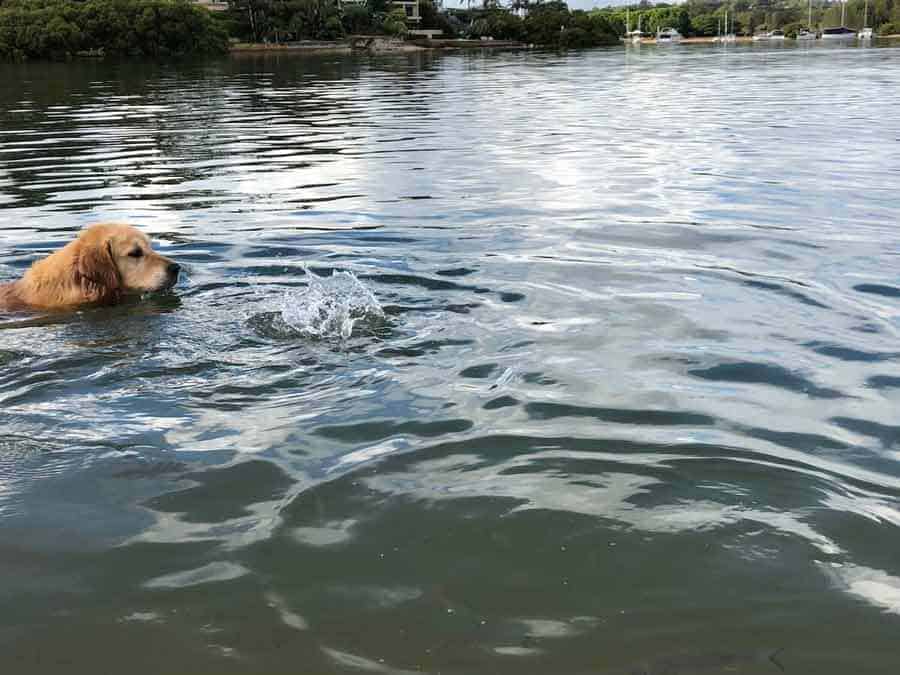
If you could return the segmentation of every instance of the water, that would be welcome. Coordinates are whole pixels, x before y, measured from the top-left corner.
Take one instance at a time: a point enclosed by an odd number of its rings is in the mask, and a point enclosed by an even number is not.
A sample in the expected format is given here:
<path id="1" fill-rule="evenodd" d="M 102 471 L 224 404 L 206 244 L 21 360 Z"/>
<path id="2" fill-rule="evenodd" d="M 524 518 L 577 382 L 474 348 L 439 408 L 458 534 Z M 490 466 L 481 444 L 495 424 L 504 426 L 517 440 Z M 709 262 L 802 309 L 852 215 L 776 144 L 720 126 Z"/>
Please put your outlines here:
<path id="1" fill-rule="evenodd" d="M 420 55 L 375 59 L 256 58 L 176 66 L 88 63 L 0 66 L 0 278 L 12 278 L 89 222 L 116 218 L 134 221 L 187 270 L 174 293 L 103 310 L 0 318 L 0 667 L 8 673 L 780 673 L 893 673 L 900 662 L 900 424 L 900 233 L 900 48 L 679 47 L 584 52 Z"/>

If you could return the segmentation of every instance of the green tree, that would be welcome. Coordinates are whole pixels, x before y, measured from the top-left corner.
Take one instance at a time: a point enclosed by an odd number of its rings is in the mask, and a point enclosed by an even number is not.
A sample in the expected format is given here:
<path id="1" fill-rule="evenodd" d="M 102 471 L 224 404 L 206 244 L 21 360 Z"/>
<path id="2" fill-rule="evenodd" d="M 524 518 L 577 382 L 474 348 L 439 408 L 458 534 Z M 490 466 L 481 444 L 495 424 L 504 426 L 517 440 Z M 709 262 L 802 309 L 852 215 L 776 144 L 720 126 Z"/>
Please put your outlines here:
<path id="1" fill-rule="evenodd" d="M 405 35 L 408 29 L 406 23 L 407 16 L 405 11 L 402 7 L 398 7 L 391 10 L 386 16 L 382 25 L 385 32 L 390 35 L 400 36 Z"/>
<path id="2" fill-rule="evenodd" d="M 569 19 L 568 6 L 563 2 L 553 1 L 534 5 L 524 21 L 525 34 L 529 42 L 542 45 L 560 45 L 560 36 Z"/>

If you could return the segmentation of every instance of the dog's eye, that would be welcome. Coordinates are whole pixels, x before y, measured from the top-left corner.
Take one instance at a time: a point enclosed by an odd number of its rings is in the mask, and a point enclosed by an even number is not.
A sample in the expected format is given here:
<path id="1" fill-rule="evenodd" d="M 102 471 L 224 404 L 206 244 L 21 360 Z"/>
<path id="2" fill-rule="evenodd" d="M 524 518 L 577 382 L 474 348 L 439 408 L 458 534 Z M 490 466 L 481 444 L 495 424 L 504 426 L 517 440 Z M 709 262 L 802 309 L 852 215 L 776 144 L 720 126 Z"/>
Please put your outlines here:
<path id="1" fill-rule="evenodd" d="M 130 257 L 135 258 L 139 258 L 143 256 L 144 254 L 142 249 L 138 248 L 131 251 L 127 254 Z"/>

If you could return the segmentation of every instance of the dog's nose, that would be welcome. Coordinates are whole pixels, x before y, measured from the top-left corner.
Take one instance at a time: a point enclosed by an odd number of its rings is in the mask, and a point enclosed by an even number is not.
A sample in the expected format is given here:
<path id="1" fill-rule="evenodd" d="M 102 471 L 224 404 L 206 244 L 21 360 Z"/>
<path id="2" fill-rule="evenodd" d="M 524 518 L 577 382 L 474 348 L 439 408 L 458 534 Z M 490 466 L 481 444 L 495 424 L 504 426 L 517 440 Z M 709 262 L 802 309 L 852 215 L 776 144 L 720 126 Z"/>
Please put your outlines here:
<path id="1" fill-rule="evenodd" d="M 180 265 L 174 262 L 170 262 L 167 267 L 167 271 L 170 276 L 176 276 L 179 274 L 181 267 Z"/>

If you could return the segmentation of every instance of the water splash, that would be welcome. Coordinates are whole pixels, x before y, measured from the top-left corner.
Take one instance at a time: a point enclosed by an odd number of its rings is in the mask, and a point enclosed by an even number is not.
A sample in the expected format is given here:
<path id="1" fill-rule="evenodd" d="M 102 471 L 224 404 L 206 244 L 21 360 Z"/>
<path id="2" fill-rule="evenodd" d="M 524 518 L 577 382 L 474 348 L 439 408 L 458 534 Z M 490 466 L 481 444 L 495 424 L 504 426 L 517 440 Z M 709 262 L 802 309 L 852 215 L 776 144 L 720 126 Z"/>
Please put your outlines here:
<path id="1" fill-rule="evenodd" d="M 285 293 L 275 301 L 273 307 L 275 311 L 267 314 L 267 333 L 273 333 L 280 337 L 301 336 L 319 339 L 336 338 L 347 339 L 351 337 L 355 327 L 361 323 L 376 326 L 385 320 L 385 314 L 374 294 L 350 271 L 333 271 L 331 277 L 321 277 L 304 267 L 309 281 L 305 288 Z"/>

